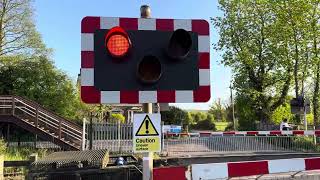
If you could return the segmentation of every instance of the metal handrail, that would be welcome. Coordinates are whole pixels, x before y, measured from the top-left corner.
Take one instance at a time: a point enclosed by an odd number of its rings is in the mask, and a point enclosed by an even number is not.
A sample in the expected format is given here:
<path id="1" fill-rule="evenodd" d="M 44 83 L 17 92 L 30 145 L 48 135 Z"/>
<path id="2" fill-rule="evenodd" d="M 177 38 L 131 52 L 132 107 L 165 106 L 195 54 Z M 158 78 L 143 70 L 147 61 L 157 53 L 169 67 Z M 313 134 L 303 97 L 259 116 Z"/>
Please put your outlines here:
<path id="1" fill-rule="evenodd" d="M 58 116 L 54 114 L 50 114 L 52 113 L 50 111 L 48 115 L 48 110 L 43 108 L 44 107 L 39 107 L 39 110 L 38 108 L 39 115 L 42 114 L 47 117 L 48 117 L 52 120 L 58 122 L 59 122 L 60 119 L 62 119 L 62 121 L 64 124 L 71 125 L 76 125 L 76 127 L 75 128 L 71 127 L 69 128 L 73 129 L 78 132 L 82 132 L 82 129 L 78 127 L 77 126 L 76 124 L 66 120 L 60 117 L 56 118 Z M 24 103 L 20 101 L 18 101 L 24 104 L 29 105 L 25 103 Z M 32 109 L 36 109 L 37 108 L 31 107 Z"/>
<path id="2" fill-rule="evenodd" d="M 44 110 L 48 116 L 49 115 L 50 115 L 56 118 L 57 119 L 61 119 L 67 123 L 75 127 L 75 128 L 79 128 L 77 129 L 82 132 L 82 128 L 77 124 L 71 121 L 69 121 L 62 117 L 56 114 L 52 111 L 43 107 L 43 106 L 35 102 L 29 100 L 25 98 L 18 96 L 13 96 L 17 99 L 23 100 L 23 101 L 28 103 L 32 105 L 32 103 L 35 107 L 39 107 L 39 110 Z"/>
<path id="3" fill-rule="evenodd" d="M 46 126 L 48 130 L 54 131 L 49 134 L 60 140 L 64 141 L 68 140 L 72 146 L 75 145 L 81 146 L 82 142 L 82 132 L 83 134 L 82 128 L 75 123 L 67 120 L 55 114 L 51 111 L 34 102 L 24 98 L 16 96 L 0 96 L 0 102 L 1 103 L 0 109 L 11 109 L 13 115 L 22 119 L 28 119 L 29 122 L 33 122 L 35 124 L 29 124 L 39 129 L 43 130 Z M 17 112 L 22 112 L 24 115 L 21 115 Z M 41 128 L 39 124 L 43 124 Z"/>

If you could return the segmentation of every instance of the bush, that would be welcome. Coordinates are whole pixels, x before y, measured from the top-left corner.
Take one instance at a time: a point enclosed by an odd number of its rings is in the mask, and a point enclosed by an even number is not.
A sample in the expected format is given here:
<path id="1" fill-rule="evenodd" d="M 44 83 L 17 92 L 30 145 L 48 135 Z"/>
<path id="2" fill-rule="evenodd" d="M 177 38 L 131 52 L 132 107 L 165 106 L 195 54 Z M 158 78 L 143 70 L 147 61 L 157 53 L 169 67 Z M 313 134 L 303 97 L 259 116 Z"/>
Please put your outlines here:
<path id="1" fill-rule="evenodd" d="M 0 155 L 1 155 L 5 154 L 6 150 L 6 144 L 4 140 L 2 139 L 0 139 Z"/>
<path id="2" fill-rule="evenodd" d="M 225 131 L 233 131 L 234 130 L 234 126 L 233 122 L 231 123 L 229 123 L 225 129 Z"/>
<path id="3" fill-rule="evenodd" d="M 210 113 L 205 120 L 202 120 L 197 123 L 194 127 L 195 129 L 202 130 L 209 130 L 216 131 L 216 129 L 215 125 L 213 121 L 214 121 L 213 117 Z"/>
<path id="4" fill-rule="evenodd" d="M 289 103 L 285 103 L 285 104 L 280 106 L 272 113 L 271 118 L 272 122 L 275 124 L 280 124 L 285 118 L 288 119 L 289 122 L 293 122 L 292 121 L 294 117 L 294 116 L 295 115 L 291 114 L 290 105 Z"/>
<path id="5" fill-rule="evenodd" d="M 9 147 L 11 148 L 7 148 L 5 154 L 5 160 L 13 161 L 16 160 L 28 160 L 31 154 L 36 153 L 37 153 L 39 158 L 41 158 L 51 153 L 52 152 L 47 149 L 36 149 L 29 147 Z"/>
<path id="6" fill-rule="evenodd" d="M 246 131 L 251 130 L 256 130 L 255 122 L 258 118 L 255 113 L 253 104 L 252 103 L 252 99 L 246 95 L 240 94 L 238 94 L 235 99 L 237 115 L 238 123 L 238 130 Z"/>
<path id="7" fill-rule="evenodd" d="M 125 123 L 125 117 L 121 114 L 111 114 L 111 118 L 112 122 L 117 123 L 115 122 Z"/>

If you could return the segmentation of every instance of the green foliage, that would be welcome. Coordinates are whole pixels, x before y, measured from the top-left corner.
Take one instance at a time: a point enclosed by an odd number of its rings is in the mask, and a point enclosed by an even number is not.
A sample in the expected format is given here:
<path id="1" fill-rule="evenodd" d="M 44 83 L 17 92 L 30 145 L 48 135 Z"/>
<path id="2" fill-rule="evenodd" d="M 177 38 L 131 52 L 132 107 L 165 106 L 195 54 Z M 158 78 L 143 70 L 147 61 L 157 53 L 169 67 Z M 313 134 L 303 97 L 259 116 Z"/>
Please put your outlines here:
<path id="1" fill-rule="evenodd" d="M 11 147 L 7 149 L 5 153 L 5 160 L 7 161 L 24 160 L 28 160 L 31 154 L 35 153 L 38 154 L 38 157 L 41 158 L 51 153 L 52 152 L 46 149 L 36 149 L 28 147 Z"/>
<path id="2" fill-rule="evenodd" d="M 312 136 L 311 137 L 309 136 L 302 136 L 300 137 L 299 136 L 295 137 L 292 141 L 293 147 L 297 148 L 298 149 L 303 149 L 303 151 L 308 152 L 318 152 L 319 154 L 320 150 L 320 146 L 318 143 L 317 146 L 314 142 L 314 140 Z"/>
<path id="3" fill-rule="evenodd" d="M 185 111 L 179 108 L 174 106 L 170 106 L 169 109 L 169 111 L 161 112 L 161 117 L 165 124 L 171 124 L 178 125 L 182 124 L 189 125 L 187 124 L 191 123 L 190 115 Z"/>
<path id="4" fill-rule="evenodd" d="M 221 122 L 225 122 L 227 118 L 227 113 L 226 109 L 222 104 L 220 99 L 217 100 L 219 101 L 214 102 L 212 106 L 211 106 L 209 111 L 208 113 L 212 114 L 215 120 Z"/>
<path id="5" fill-rule="evenodd" d="M 125 117 L 121 114 L 111 114 L 111 119 L 114 123 L 115 122 L 125 123 Z"/>
<path id="6" fill-rule="evenodd" d="M 295 124 L 299 124 L 303 123 L 302 120 L 302 115 L 297 117 L 294 116 L 296 115 L 291 114 L 290 104 L 289 103 L 285 103 L 284 105 L 278 107 L 273 113 L 271 117 L 274 124 L 279 124 L 281 123 L 283 119 L 288 119 L 288 121 Z M 306 116 L 308 124 L 309 125 L 313 124 L 313 114 L 307 114 Z"/>
<path id="7" fill-rule="evenodd" d="M 235 130 L 234 127 L 233 123 L 228 123 L 224 130 L 225 131 L 234 131 Z"/>
<path id="8" fill-rule="evenodd" d="M 252 104 L 249 104 L 253 101 L 248 96 L 241 94 L 237 94 L 235 101 L 237 114 L 238 124 L 238 130 L 255 130 L 255 122 L 257 119 L 255 111 L 252 108 Z"/>
<path id="9" fill-rule="evenodd" d="M 3 155 L 6 151 L 6 144 L 4 140 L 2 139 L 0 139 L 0 155 Z"/>
<path id="10" fill-rule="evenodd" d="M 185 125 L 191 125 L 195 122 L 194 121 L 192 117 L 191 113 L 188 112 L 185 120 Z"/>
<path id="11" fill-rule="evenodd" d="M 287 103 L 285 103 L 285 104 L 278 107 L 273 113 L 271 117 L 273 123 L 276 124 L 280 124 L 283 120 L 284 119 L 288 119 L 289 122 L 293 122 L 292 121 L 294 117 L 293 113 L 292 115 L 291 112 L 290 105 Z"/>
<path id="12" fill-rule="evenodd" d="M 87 119 L 91 118 L 91 113 L 95 119 L 100 122 L 104 122 L 113 120 L 112 117 L 107 116 L 110 115 L 111 107 L 108 105 L 99 104 L 97 105 L 88 105 L 81 102 L 81 107 L 78 112 L 79 119 L 87 118 Z M 79 97 L 80 99 L 80 94 Z"/>
<path id="13" fill-rule="evenodd" d="M 313 125 L 314 121 L 314 115 L 312 114 L 307 114 L 306 117 L 308 125 Z"/>
<path id="14" fill-rule="evenodd" d="M 289 1 L 237 1 L 219 0 L 220 8 L 223 12 L 223 15 L 212 19 L 215 26 L 219 31 L 220 38 L 215 48 L 223 52 L 222 59 L 223 64 L 232 68 L 234 79 L 233 86 L 239 94 L 246 96 L 248 101 L 247 109 L 252 109 L 250 113 L 243 107 L 238 107 L 241 121 L 239 122 L 241 127 L 245 124 L 251 124 L 252 120 L 244 119 L 250 114 L 257 120 L 264 123 L 270 123 L 272 120 L 278 123 L 281 118 L 290 116 L 287 112 L 288 107 L 285 103 L 290 89 L 294 89 L 295 97 L 305 93 L 312 92 L 313 110 L 315 124 L 319 125 L 320 91 L 320 56 L 319 52 L 320 32 L 320 27 L 319 23 L 320 17 L 320 1 L 316 0 L 307 1 L 303 0 Z M 285 115 L 280 113 L 285 111 Z"/>
<path id="15" fill-rule="evenodd" d="M 0 66 L 0 94 L 5 95 L 16 95 L 25 97 L 35 101 L 47 108 L 62 116 L 72 119 L 76 118 L 76 113 L 79 109 L 81 101 L 77 96 L 76 90 L 72 82 L 65 73 L 55 68 L 52 62 L 45 57 L 34 58 L 26 60 L 16 56 L 11 56 L 9 57 L 2 57 L 0 60 L 5 66 Z"/>
<path id="16" fill-rule="evenodd" d="M 226 121 L 229 122 L 233 122 L 233 109 L 232 104 L 228 104 L 225 108 L 226 114 Z M 236 111 L 234 112 L 235 114 L 236 117 Z"/>
<path id="17" fill-rule="evenodd" d="M 41 35 L 37 32 L 36 27 L 33 21 L 33 14 L 34 10 L 32 6 L 32 0 L 1 0 L 0 3 L 0 51 L 0 56 L 15 55 L 19 54 L 30 57 L 31 56 L 40 56 L 47 55 L 50 51 L 45 46 L 41 39 Z"/>
<path id="18" fill-rule="evenodd" d="M 225 131 L 227 127 L 231 124 L 233 123 L 225 122 L 217 122 L 215 121 L 214 123 L 217 131 Z M 233 128 L 233 125 L 232 126 Z"/>
<path id="19" fill-rule="evenodd" d="M 192 119 L 193 124 L 195 124 L 202 120 L 206 119 L 207 116 L 206 113 L 202 112 L 190 112 L 190 115 L 193 120 Z"/>
<path id="20" fill-rule="evenodd" d="M 216 131 L 216 129 L 213 116 L 210 114 L 208 114 L 206 118 L 207 119 L 201 120 L 194 125 L 193 127 L 194 129 L 203 130 L 207 130 Z"/>

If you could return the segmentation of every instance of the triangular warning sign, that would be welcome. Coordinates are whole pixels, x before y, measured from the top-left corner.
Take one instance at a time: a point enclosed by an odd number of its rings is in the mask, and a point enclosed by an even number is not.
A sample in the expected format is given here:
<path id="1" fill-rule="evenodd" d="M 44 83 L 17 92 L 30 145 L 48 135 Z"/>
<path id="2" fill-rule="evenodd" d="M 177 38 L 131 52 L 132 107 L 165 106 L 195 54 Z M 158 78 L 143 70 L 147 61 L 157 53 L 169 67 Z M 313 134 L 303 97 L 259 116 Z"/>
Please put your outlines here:
<path id="1" fill-rule="evenodd" d="M 148 115 L 147 114 L 139 127 L 137 133 L 136 131 L 136 136 L 155 136 L 159 135 L 159 134 L 156 129 Z"/>

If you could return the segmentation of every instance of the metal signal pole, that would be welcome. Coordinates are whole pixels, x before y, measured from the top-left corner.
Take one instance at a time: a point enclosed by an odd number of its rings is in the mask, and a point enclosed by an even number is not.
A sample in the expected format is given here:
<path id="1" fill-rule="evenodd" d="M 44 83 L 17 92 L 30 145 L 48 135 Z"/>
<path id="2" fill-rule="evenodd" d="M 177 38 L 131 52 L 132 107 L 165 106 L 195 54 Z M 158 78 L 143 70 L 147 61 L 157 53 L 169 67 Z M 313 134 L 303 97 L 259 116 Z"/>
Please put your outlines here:
<path id="1" fill-rule="evenodd" d="M 153 178 L 153 153 L 151 152 L 146 152 L 148 153 L 143 153 L 143 180 L 152 180 Z M 151 10 L 149 6 L 147 5 L 142 5 L 140 8 L 140 17 L 143 18 L 151 18 Z M 149 113 L 151 114 L 153 112 L 152 107 L 152 103 L 144 103 L 143 105 L 143 109 L 145 113 Z"/>

